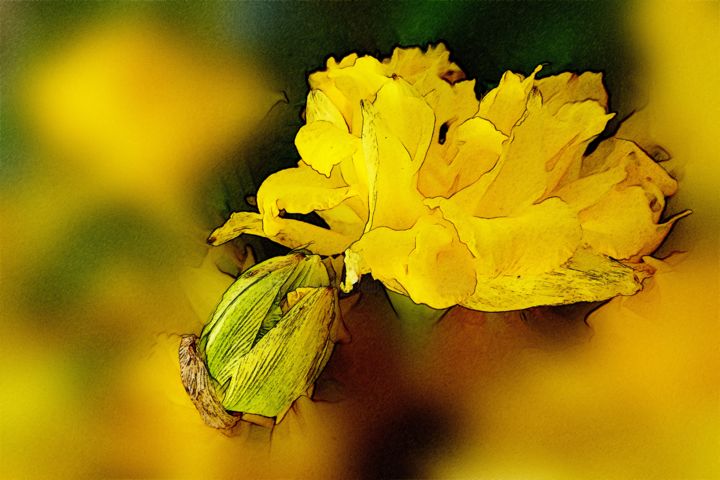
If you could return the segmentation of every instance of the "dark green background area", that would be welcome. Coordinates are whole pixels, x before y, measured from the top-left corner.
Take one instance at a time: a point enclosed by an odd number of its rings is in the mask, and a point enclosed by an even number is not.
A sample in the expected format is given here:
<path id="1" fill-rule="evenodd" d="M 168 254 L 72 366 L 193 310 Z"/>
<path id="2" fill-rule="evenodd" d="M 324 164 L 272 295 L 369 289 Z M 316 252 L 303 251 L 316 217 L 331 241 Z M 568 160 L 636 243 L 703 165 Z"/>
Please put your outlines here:
<path id="1" fill-rule="evenodd" d="M 158 18 L 198 42 L 229 48 L 244 58 L 257 58 L 269 70 L 256 72 L 258 76 L 270 78 L 282 89 L 287 100 L 276 105 L 259 125 L 252 139 L 220 159 L 193 195 L 200 223 L 208 231 L 222 223 L 232 211 L 253 209 L 245 200 L 271 172 L 296 164 L 298 157 L 292 140 L 301 124 L 301 113 L 307 93 L 307 74 L 323 67 L 328 56 L 339 58 L 354 51 L 382 57 L 390 55 L 395 46 L 425 45 L 444 41 L 469 78 L 476 78 L 478 97 L 495 85 L 506 69 L 529 74 L 538 63 L 547 64 L 540 76 L 566 71 L 604 71 L 612 110 L 618 112 L 617 121 L 635 108 L 629 78 L 634 64 L 624 41 L 622 4 L 618 2 L 453 2 L 26 2 L 10 5 L 13 15 L 3 15 L 0 61 L 3 74 L 0 125 L 0 194 L 9 195 L 22 186 L 23 176 L 32 166 L 23 151 L 33 140 L 23 135 L 22 123 L 16 113 L 13 81 L 26 65 L 51 53 L 74 28 L 108 16 L 121 15 Z M 139 215 L 116 206 L 106 214 L 95 212 L 47 253 L 49 263 L 39 277 L 40 291 L 52 291 L 52 305 L 65 305 L 94 280 L 88 269 L 97 271 L 108 256 L 106 247 L 110 240 L 114 254 L 118 251 L 140 263 L 166 239 Z M 260 259 L 281 253 L 283 249 L 263 239 L 248 239 Z M 83 238 L 81 249 L 72 238 Z M 152 255 L 161 264 L 164 256 Z M 76 268 L 66 268 L 68 259 Z"/>
<path id="2" fill-rule="evenodd" d="M 479 95 L 496 84 L 505 69 L 528 73 L 539 63 L 547 64 L 540 76 L 553 74 L 564 70 L 605 72 L 606 83 L 611 94 L 611 108 L 622 116 L 631 110 L 625 79 L 630 65 L 622 28 L 623 10 L 621 2 L 494 2 L 454 2 L 51 2 L 27 2 L 13 8 L 23 10 L 13 21 L 3 20 L 2 64 L 5 84 L 24 63 L 53 49 L 58 40 L 74 27 L 104 16 L 118 15 L 159 17 L 197 40 L 236 48 L 239 54 L 260 59 L 271 71 L 257 73 L 277 79 L 287 95 L 294 124 L 298 125 L 307 90 L 306 74 L 322 67 L 328 56 L 341 57 L 353 51 L 387 57 L 395 46 L 423 45 L 444 41 L 468 77 L 477 79 Z M 3 148 L 17 139 L 17 129 L 13 122 L 11 96 L 4 86 L 3 95 L 2 136 Z M 292 132 L 279 131 L 273 143 L 286 142 Z M 12 163 L 3 153 L 3 167 L 13 167 Z"/>

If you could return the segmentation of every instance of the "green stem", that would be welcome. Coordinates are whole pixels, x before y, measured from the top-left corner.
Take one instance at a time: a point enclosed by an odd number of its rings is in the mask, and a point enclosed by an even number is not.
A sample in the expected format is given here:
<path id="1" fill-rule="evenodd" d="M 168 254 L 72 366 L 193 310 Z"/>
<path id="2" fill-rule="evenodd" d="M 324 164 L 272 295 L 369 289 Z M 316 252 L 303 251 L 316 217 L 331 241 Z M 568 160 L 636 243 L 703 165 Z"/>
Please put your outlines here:
<path id="1" fill-rule="evenodd" d="M 407 343 L 411 349 L 423 347 L 435 323 L 443 316 L 447 309 L 435 309 L 423 304 L 417 304 L 408 297 L 398 293 L 386 290 L 389 299 L 399 321 L 399 332 L 402 337 L 402 341 Z"/>

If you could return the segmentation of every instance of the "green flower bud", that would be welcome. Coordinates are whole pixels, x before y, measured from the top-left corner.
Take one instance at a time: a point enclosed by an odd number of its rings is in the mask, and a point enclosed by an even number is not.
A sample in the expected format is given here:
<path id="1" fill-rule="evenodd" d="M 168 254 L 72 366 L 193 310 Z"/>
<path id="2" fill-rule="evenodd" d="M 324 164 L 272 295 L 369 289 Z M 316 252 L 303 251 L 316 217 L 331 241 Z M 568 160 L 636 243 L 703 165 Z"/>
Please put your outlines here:
<path id="1" fill-rule="evenodd" d="M 280 320 L 251 350 L 238 361 L 236 371 L 225 393 L 223 404 L 228 410 L 252 413 L 270 417 L 282 415 L 298 397 L 310 389 L 329 359 L 333 346 L 330 336 L 330 329 L 336 314 L 334 288 L 300 288 L 289 296 L 287 311 Z"/>
<path id="2" fill-rule="evenodd" d="M 184 337 L 180 352 L 184 385 L 207 424 L 219 428 L 229 428 L 234 418 L 217 414 L 220 409 L 224 415 L 226 410 L 281 419 L 296 399 L 310 389 L 328 361 L 342 325 L 339 316 L 337 293 L 326 268 L 319 256 L 295 252 L 283 257 L 276 257 L 254 266 L 242 274 L 226 291 L 211 319 L 205 327 L 195 349 L 196 336 Z M 202 393 L 199 385 L 212 387 L 212 392 Z"/>

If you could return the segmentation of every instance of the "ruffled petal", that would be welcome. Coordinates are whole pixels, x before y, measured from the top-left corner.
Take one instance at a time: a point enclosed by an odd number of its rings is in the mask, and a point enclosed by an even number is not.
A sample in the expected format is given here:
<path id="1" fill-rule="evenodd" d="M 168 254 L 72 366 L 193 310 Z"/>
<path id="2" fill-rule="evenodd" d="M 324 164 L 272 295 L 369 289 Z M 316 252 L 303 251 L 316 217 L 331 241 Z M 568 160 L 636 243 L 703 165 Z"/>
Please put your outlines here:
<path id="1" fill-rule="evenodd" d="M 446 220 L 450 221 L 457 230 L 459 238 L 468 248 L 475 258 L 474 263 L 478 276 L 516 275 L 537 274 L 550 271 L 566 262 L 573 254 L 580 242 L 582 233 L 575 211 L 560 199 L 552 198 L 539 204 L 533 205 L 517 215 L 490 219 L 473 217 L 455 202 L 441 198 L 427 199 L 426 204 L 431 207 L 438 207 Z"/>
<path id="2" fill-rule="evenodd" d="M 633 259 L 649 254 L 658 247 L 675 222 L 690 212 L 682 213 L 662 224 L 658 225 L 665 203 L 665 196 L 673 194 L 678 184 L 657 164 L 633 142 L 617 139 L 609 139 L 602 143 L 595 152 L 585 159 L 581 172 L 585 176 L 560 188 L 555 194 L 578 211 L 584 232 L 583 242 L 597 251 L 616 259 Z"/>
<path id="3" fill-rule="evenodd" d="M 483 195 L 476 203 L 474 211 L 477 216 L 490 218 L 509 214 L 547 196 L 552 190 L 552 185 L 560 180 L 571 163 L 580 161 L 588 142 L 602 131 L 607 121 L 612 115 L 605 114 L 604 109 L 594 101 L 581 102 L 564 105 L 555 116 L 543 108 L 541 96 L 534 94 L 528 102 L 527 114 L 523 121 L 513 129 L 511 137 L 498 164 L 489 174 L 492 179 Z"/>
<path id="4" fill-rule="evenodd" d="M 395 230 L 385 227 L 379 227 L 368 232 L 346 252 L 346 278 L 355 281 L 363 274 L 368 273 L 385 284 L 390 289 L 408 296 L 416 303 L 426 304 L 433 308 L 446 308 L 459 303 L 475 291 L 475 275 L 472 265 L 473 258 L 467 248 L 458 238 L 452 225 L 437 216 L 424 215 L 408 230 Z"/>
<path id="5" fill-rule="evenodd" d="M 653 202 L 650 209 L 654 212 L 653 219 L 657 221 L 664 206 L 664 197 L 673 194 L 677 188 L 677 183 L 662 167 L 657 164 L 633 142 L 613 138 L 602 142 L 594 152 L 583 160 L 580 178 L 561 187 L 553 193 L 567 202 L 579 212 L 596 204 L 604 196 L 617 187 L 641 186 Z"/>
<path id="6" fill-rule="evenodd" d="M 366 161 L 369 189 L 369 214 L 365 232 L 376 226 L 385 226 L 399 230 L 410 228 L 426 209 L 423 205 L 423 197 L 417 189 L 417 173 L 420 163 L 413 161 L 408 151 L 396 136 L 392 135 L 385 119 L 380 115 L 373 104 L 363 102 L 363 120 L 362 143 Z"/>
<path id="7" fill-rule="evenodd" d="M 224 224 L 213 231 L 208 238 L 207 242 L 215 246 L 221 245 L 245 233 L 260 236 L 265 236 L 262 226 L 262 218 L 259 213 L 251 212 L 234 212 L 231 216 Z"/>
<path id="8" fill-rule="evenodd" d="M 449 60 L 449 52 L 442 43 L 435 46 L 429 46 L 425 53 L 420 48 L 404 49 L 395 49 L 391 58 L 384 61 L 387 68 L 387 75 L 398 76 L 410 83 L 431 108 L 435 116 L 432 140 L 427 156 L 426 163 L 448 158 L 448 151 L 453 152 L 452 140 L 456 127 L 477 113 L 478 105 L 474 90 L 475 81 L 462 81 L 465 76 L 461 69 Z"/>
<path id="9" fill-rule="evenodd" d="M 450 53 L 442 42 L 435 46 L 429 45 L 426 51 L 422 51 L 419 47 L 411 48 L 395 48 L 391 57 L 383 61 L 388 76 L 396 75 L 401 77 L 413 85 L 426 75 L 431 75 L 452 84 L 466 77 L 459 66 L 449 60 Z"/>
<path id="10" fill-rule="evenodd" d="M 388 133 L 398 138 L 407 151 L 413 162 L 422 162 L 429 146 L 432 137 L 435 120 L 433 111 L 413 87 L 401 78 L 397 78 L 381 87 L 373 104 L 377 115 L 381 117 L 388 130 Z"/>
<path id="11" fill-rule="evenodd" d="M 615 138 L 628 140 L 634 142 L 654 160 L 657 162 L 663 162 L 671 160 L 671 155 L 659 143 L 653 128 L 654 124 L 650 110 L 644 109 L 634 112 L 628 117 L 623 120 L 615 134 Z"/>
<path id="12" fill-rule="evenodd" d="M 367 219 L 367 204 L 363 202 L 356 196 L 347 199 L 338 205 L 327 210 L 317 211 L 317 214 L 327 223 L 329 228 L 350 238 L 357 239 L 362 235 Z"/>
<path id="13" fill-rule="evenodd" d="M 427 103 L 431 106 L 437 118 L 437 128 L 445 123 L 458 125 L 477 114 L 479 103 L 475 96 L 475 80 L 468 80 L 459 82 L 452 85 L 436 77 L 428 76 L 421 81 L 413 85 L 420 94 L 425 98 Z M 436 130 L 435 140 L 438 139 Z"/>
<path id="14" fill-rule="evenodd" d="M 444 194 L 442 187 L 438 187 L 435 183 L 434 175 L 443 171 L 458 153 L 459 145 L 458 132 L 461 125 L 477 113 L 478 105 L 474 90 L 475 81 L 462 81 L 451 85 L 446 82 L 435 77 L 428 77 L 428 81 L 414 85 L 423 94 L 426 101 L 432 108 L 436 118 L 432 140 L 423 167 L 427 170 L 427 174 L 420 174 L 419 187 L 423 194 L 430 197 Z"/>
<path id="15" fill-rule="evenodd" d="M 362 138 L 361 140 L 361 146 L 350 159 L 341 162 L 339 166 L 341 174 L 346 183 L 356 189 L 358 192 L 363 191 L 367 192 L 368 186 L 368 176 L 365 155 L 362 148 Z"/>
<path id="16" fill-rule="evenodd" d="M 497 162 L 502 151 L 502 146 L 508 137 L 496 129 L 492 123 L 479 117 L 475 117 L 461 124 L 458 129 L 457 136 L 458 152 L 451 164 L 451 168 L 455 170 L 460 178 L 456 183 L 456 188 L 460 189 L 477 180 L 478 177 L 491 170 Z"/>
<path id="17" fill-rule="evenodd" d="M 579 216 L 584 232 L 583 241 L 594 250 L 616 259 L 640 258 L 653 252 L 660 244 L 671 228 L 675 221 L 691 212 L 683 212 L 661 225 L 656 224 L 657 218 L 662 210 L 663 196 L 659 190 L 655 191 L 638 186 L 622 188 L 613 188 L 595 204 L 580 212 Z"/>
<path id="18" fill-rule="evenodd" d="M 306 124 L 310 124 L 317 121 L 323 121 L 331 123 L 341 129 L 347 130 L 347 125 L 340 111 L 325 93 L 320 90 L 311 90 L 307 98 L 305 113 Z"/>
<path id="19" fill-rule="evenodd" d="M 291 213 L 306 214 L 316 211 L 326 210 L 338 206 L 345 200 L 355 195 L 351 188 L 345 185 L 339 175 L 335 175 L 331 178 L 325 177 L 301 162 L 298 167 L 285 169 L 271 175 L 264 181 L 259 190 L 257 196 L 258 207 L 263 217 L 263 227 L 267 236 L 274 236 L 279 228 L 279 215 L 281 210 Z"/>
<path id="20" fill-rule="evenodd" d="M 479 104 L 478 116 L 490 121 L 504 134 L 509 135 L 513 127 L 522 117 L 537 73 L 543 67 L 539 66 L 527 77 L 508 71 L 504 73 L 498 86 L 486 93 Z"/>
<path id="21" fill-rule="evenodd" d="M 600 104 L 607 112 L 608 102 L 608 96 L 602 82 L 602 73 L 589 72 L 585 72 L 579 75 L 571 72 L 564 72 L 560 74 L 540 79 L 535 82 L 535 86 L 539 89 L 542 96 L 544 105 L 550 112 L 554 114 L 565 104 L 589 100 L 593 100 Z"/>
<path id="22" fill-rule="evenodd" d="M 331 122 L 319 120 L 301 127 L 295 139 L 295 144 L 298 151 L 303 160 L 321 174 L 329 177 L 333 167 L 343 161 L 351 157 L 360 146 L 359 139 Z"/>
<path id="23" fill-rule="evenodd" d="M 575 179 L 579 176 L 584 154 L 589 143 L 603 131 L 608 121 L 613 117 L 615 113 L 605 114 L 607 108 L 594 100 L 586 100 L 562 105 L 553 116 L 559 123 L 567 126 L 576 125 L 583 125 L 583 129 L 576 129 L 576 136 L 568 141 L 565 147 L 561 149 L 559 153 L 548 160 L 545 165 L 548 172 L 544 198 L 550 195 L 559 186 Z M 547 108 L 544 104 L 542 108 Z M 553 109 L 548 109 L 549 113 Z"/>
<path id="24" fill-rule="evenodd" d="M 342 252 L 352 243 L 353 239 L 334 231 L 296 220 L 281 218 L 277 218 L 278 228 L 277 233 L 272 236 L 266 235 L 263 229 L 262 217 L 258 213 L 250 212 L 237 212 L 232 214 L 230 218 L 224 225 L 213 231 L 207 241 L 213 245 L 220 245 L 237 237 L 242 234 L 250 234 L 265 237 L 289 248 L 305 248 L 318 255 L 334 255 Z"/>
<path id="25" fill-rule="evenodd" d="M 503 144 L 508 138 L 496 129 L 489 121 L 476 116 L 458 126 L 455 138 L 451 140 L 455 143 L 456 152 L 453 158 L 438 161 L 428 158 L 422 165 L 418 182 L 418 188 L 427 197 L 448 197 L 478 180 L 483 175 L 491 170 L 499 160 Z"/>
<path id="26" fill-rule="evenodd" d="M 617 166 L 579 179 L 564 186 L 555 192 L 554 195 L 564 200 L 578 212 L 595 204 L 616 185 L 623 181 L 627 178 L 627 170 L 621 166 Z"/>
<path id="27" fill-rule="evenodd" d="M 322 90 L 337 107 L 342 114 L 352 134 L 359 136 L 362 123 L 362 117 L 360 106 L 360 100 L 372 100 L 381 86 L 391 80 L 385 73 L 385 67 L 375 58 L 368 56 L 358 57 L 355 53 L 346 57 L 339 63 L 332 58 L 328 59 L 326 70 L 316 72 L 310 75 L 308 79 L 311 89 Z"/>
<path id="28" fill-rule="evenodd" d="M 632 295 L 641 289 L 641 280 L 648 275 L 642 268 L 638 270 L 585 249 L 579 249 L 565 265 L 543 273 L 520 275 L 478 276 L 476 292 L 460 304 L 468 308 L 485 311 L 499 311 L 518 310 L 540 305 L 558 305 L 582 302 L 602 301 L 618 295 Z"/>
<path id="29" fill-rule="evenodd" d="M 584 160 L 580 176 L 588 176 L 614 168 L 619 167 L 627 172 L 626 178 L 623 184 L 628 186 L 637 185 L 643 186 L 648 185 L 654 185 L 658 187 L 664 196 L 672 196 L 677 190 L 677 182 L 667 172 L 632 141 L 615 138 L 611 138 L 601 143 L 595 151 Z"/>
<path id="30" fill-rule="evenodd" d="M 322 91 L 336 108 L 340 111 L 350 131 L 353 117 L 353 107 L 350 102 L 338 88 L 330 77 L 330 72 L 341 69 L 352 67 L 358 58 L 357 54 L 354 53 L 345 57 L 339 62 L 332 57 L 327 60 L 326 69 L 315 72 L 309 75 L 308 82 L 312 91 Z"/>
<path id="31" fill-rule="evenodd" d="M 369 272 L 392 290 L 437 309 L 459 304 L 474 309 L 496 311 L 601 300 L 637 292 L 650 268 L 638 261 L 657 247 L 680 215 L 658 226 L 666 197 L 674 193 L 678 184 L 631 141 L 612 139 L 603 142 L 586 158 L 587 145 L 602 132 L 612 115 L 607 113 L 608 101 L 600 73 L 563 74 L 535 80 L 539 67 L 527 77 L 506 71 L 499 85 L 478 102 L 473 87 L 442 45 L 426 49 L 397 49 L 382 63 L 371 57 L 346 56 L 342 61 L 328 60 L 326 70 L 311 74 L 305 124 L 295 139 L 303 160 L 298 167 L 269 176 L 257 196 L 261 214 L 236 213 L 215 235 L 215 243 L 242 233 L 260 234 L 290 247 L 306 247 L 319 254 L 345 253 L 345 289 L 351 288 L 361 275 Z M 281 217 L 281 211 L 302 213 L 317 212 L 330 230 Z"/>

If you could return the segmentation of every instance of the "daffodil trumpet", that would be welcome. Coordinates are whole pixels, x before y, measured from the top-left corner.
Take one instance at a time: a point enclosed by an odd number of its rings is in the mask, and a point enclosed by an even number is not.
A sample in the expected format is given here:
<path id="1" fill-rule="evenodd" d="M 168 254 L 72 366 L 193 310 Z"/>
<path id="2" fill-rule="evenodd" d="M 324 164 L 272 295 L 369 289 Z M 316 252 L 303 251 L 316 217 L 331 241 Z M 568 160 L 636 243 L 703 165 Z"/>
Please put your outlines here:
<path id="1" fill-rule="evenodd" d="M 318 255 L 344 255 L 343 290 L 350 291 L 363 275 L 371 275 L 391 291 L 408 297 L 415 303 L 441 310 L 456 305 L 483 311 L 508 311 L 538 306 L 593 302 L 636 293 L 654 269 L 642 259 L 655 251 L 683 212 L 662 222 L 666 197 L 675 193 L 678 183 L 631 139 L 617 136 L 604 140 L 588 155 L 587 146 L 602 132 L 613 114 L 608 111 L 608 98 L 599 73 L 564 73 L 539 79 L 540 66 L 527 76 L 507 71 L 496 87 L 476 99 L 474 79 L 468 81 L 443 44 L 426 48 L 398 48 L 385 60 L 353 54 L 338 61 L 330 57 L 324 70 L 310 74 L 304 124 L 294 140 L 301 159 L 296 166 L 270 175 L 257 191 L 257 212 L 237 212 L 210 235 L 210 242 L 217 245 L 243 234 L 259 235 L 291 248 L 303 245 Z M 282 211 L 301 214 L 316 212 L 328 225 L 328 229 L 281 216 Z"/>

